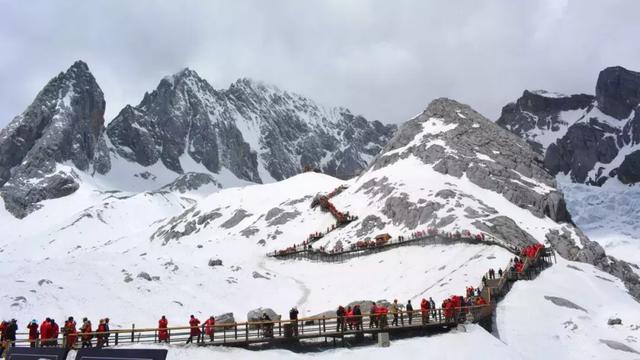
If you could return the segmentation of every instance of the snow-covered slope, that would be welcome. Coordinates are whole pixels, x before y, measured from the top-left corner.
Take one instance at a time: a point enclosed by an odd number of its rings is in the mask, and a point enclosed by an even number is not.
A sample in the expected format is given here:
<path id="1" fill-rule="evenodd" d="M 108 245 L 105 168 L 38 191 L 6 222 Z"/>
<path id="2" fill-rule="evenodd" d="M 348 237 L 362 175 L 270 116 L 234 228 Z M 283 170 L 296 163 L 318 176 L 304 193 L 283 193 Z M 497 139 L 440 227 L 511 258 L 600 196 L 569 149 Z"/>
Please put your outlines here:
<path id="1" fill-rule="evenodd" d="M 525 139 L 539 152 L 544 155 L 545 166 L 554 174 L 562 174 L 568 176 L 573 182 L 602 185 L 610 179 L 616 179 L 612 182 L 628 184 L 640 181 L 640 114 L 637 107 L 640 103 L 640 74 L 620 67 L 609 67 L 600 72 L 594 96 L 584 94 L 568 96 L 539 91 L 525 91 L 518 100 L 505 106 L 496 123 Z"/>

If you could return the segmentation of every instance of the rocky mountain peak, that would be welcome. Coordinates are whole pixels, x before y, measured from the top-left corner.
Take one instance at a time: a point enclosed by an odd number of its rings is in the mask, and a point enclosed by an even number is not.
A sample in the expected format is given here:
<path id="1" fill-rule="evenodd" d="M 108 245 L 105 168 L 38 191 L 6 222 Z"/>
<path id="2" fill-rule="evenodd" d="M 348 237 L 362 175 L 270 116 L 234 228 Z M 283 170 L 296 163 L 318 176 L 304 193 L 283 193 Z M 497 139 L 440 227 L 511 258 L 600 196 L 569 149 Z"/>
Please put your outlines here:
<path id="1" fill-rule="evenodd" d="M 533 92 L 525 91 L 517 101 L 506 105 L 496 123 L 526 140 L 538 152 L 544 156 L 545 167 L 554 175 L 559 174 L 567 175 L 572 181 L 601 186 L 611 178 L 616 178 L 624 184 L 640 182 L 640 172 L 638 168 L 640 152 L 634 145 L 640 143 L 640 112 L 636 111 L 640 102 L 640 74 L 617 66 L 606 68 L 600 72 L 596 87 L 596 96 L 582 94 L 558 96 L 547 92 Z"/>
<path id="2" fill-rule="evenodd" d="M 596 86 L 596 97 L 598 102 L 598 106 L 602 112 L 617 119 L 626 119 L 631 113 L 640 103 L 640 73 L 628 70 L 620 66 L 613 67 L 609 67 L 601 71 L 598 78 Z"/>
<path id="3" fill-rule="evenodd" d="M 299 173 L 305 167 L 317 168 L 339 177 L 350 177 L 358 174 L 377 153 L 396 128 L 372 122 L 339 108 L 326 108 L 303 96 L 281 90 L 276 87 L 246 78 L 239 79 L 227 89 L 215 90 L 192 70 L 186 69 L 174 75 L 163 79 L 156 90 L 146 95 L 138 107 L 126 107 L 109 125 L 107 132 L 119 155 L 148 167 L 160 160 L 169 169 L 178 173 L 185 171 L 179 159 L 185 154 L 214 174 L 227 169 L 240 179 L 257 183 L 283 179 Z"/>
<path id="4" fill-rule="evenodd" d="M 469 106 L 450 99 L 442 98 L 432 101 L 423 113 L 405 123 L 371 166 L 373 171 L 410 157 L 415 157 L 438 172 L 460 178 L 465 176 L 474 184 L 502 195 L 508 200 L 538 216 L 547 216 L 558 222 L 571 222 L 562 194 L 555 189 L 556 184 L 554 178 L 544 169 L 542 157 L 534 151 L 521 139 L 485 118 Z"/>
<path id="5" fill-rule="evenodd" d="M 20 115 L 15 118 L 0 134 L 0 184 L 6 207 L 17 216 L 23 216 L 38 207 L 33 204 L 42 200 L 64 196 L 76 190 L 78 185 L 73 174 L 59 170 L 57 165 L 69 161 L 79 170 L 87 171 L 91 169 L 100 173 L 106 173 L 111 167 L 103 136 L 105 103 L 103 93 L 85 62 L 77 61 L 66 71 L 53 78 L 39 93 L 31 105 Z"/>

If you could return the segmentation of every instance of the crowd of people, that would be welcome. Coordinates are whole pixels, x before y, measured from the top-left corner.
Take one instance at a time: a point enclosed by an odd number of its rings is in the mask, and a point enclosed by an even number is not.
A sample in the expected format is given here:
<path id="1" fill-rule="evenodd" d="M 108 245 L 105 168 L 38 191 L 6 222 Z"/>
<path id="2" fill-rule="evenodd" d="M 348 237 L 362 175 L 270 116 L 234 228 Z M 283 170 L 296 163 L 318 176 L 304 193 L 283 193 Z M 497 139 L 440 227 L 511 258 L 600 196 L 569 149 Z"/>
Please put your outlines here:
<path id="1" fill-rule="evenodd" d="M 96 341 L 95 346 L 99 348 L 109 345 L 109 318 L 100 319 L 98 325 L 94 330 L 90 320 L 84 317 L 79 329 L 73 317 L 69 317 L 64 323 L 62 329 L 55 319 L 47 317 L 40 325 L 34 318 L 26 327 L 28 331 L 28 342 L 30 347 L 56 347 L 60 346 L 60 336 L 62 333 L 63 346 L 67 349 L 75 348 L 79 341 L 82 348 L 88 348 L 93 347 L 93 340 L 95 336 Z M 15 347 L 16 343 L 16 335 L 18 328 L 17 320 L 13 319 L 10 321 L 3 321 L 0 325 L 0 356 L 7 347 Z"/>

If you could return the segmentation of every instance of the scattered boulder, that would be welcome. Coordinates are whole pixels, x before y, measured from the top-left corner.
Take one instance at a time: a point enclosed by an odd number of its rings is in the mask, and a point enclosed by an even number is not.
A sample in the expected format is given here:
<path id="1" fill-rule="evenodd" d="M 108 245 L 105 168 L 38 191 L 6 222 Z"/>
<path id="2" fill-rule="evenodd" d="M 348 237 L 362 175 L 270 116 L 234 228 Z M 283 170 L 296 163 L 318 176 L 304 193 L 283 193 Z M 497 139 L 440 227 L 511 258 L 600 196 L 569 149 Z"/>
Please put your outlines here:
<path id="1" fill-rule="evenodd" d="M 622 325 L 622 320 L 619 318 L 610 318 L 609 320 L 608 318 L 607 324 L 611 326 L 616 325 Z"/>
<path id="2" fill-rule="evenodd" d="M 137 276 L 137 278 L 140 278 L 148 281 L 152 281 L 153 280 L 151 276 L 146 272 L 140 272 Z"/>
<path id="3" fill-rule="evenodd" d="M 209 259 L 208 264 L 208 266 L 212 267 L 219 266 L 223 266 L 223 263 L 221 259 Z"/>

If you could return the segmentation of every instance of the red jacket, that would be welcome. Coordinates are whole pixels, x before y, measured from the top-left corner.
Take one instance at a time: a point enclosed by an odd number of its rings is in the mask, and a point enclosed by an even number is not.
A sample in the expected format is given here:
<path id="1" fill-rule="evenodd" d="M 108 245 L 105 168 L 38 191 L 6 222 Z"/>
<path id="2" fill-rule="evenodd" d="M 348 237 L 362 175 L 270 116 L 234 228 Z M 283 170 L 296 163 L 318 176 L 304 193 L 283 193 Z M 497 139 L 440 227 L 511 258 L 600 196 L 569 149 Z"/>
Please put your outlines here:
<path id="1" fill-rule="evenodd" d="M 205 326 L 205 332 L 207 335 L 211 335 L 213 332 L 215 324 L 215 319 L 212 319 L 210 318 L 206 320 L 204 324 Z"/>
<path id="2" fill-rule="evenodd" d="M 92 332 L 92 328 L 90 322 L 86 322 L 81 329 L 80 333 L 81 331 L 83 341 L 90 341 L 94 335 L 90 334 Z"/>
<path id="3" fill-rule="evenodd" d="M 38 325 L 35 323 L 31 323 L 27 326 L 29 330 L 29 340 L 35 340 L 37 339 L 39 334 L 38 331 Z"/>
<path id="4" fill-rule="evenodd" d="M 159 341 L 165 341 L 169 339 L 169 334 L 167 329 L 168 325 L 168 320 L 166 319 L 160 319 L 158 323 L 158 329 L 159 327 L 158 336 Z"/>
<path id="5" fill-rule="evenodd" d="M 48 339 L 52 338 L 51 329 L 52 331 L 50 322 L 46 321 L 44 321 L 40 326 L 40 335 L 42 340 Z"/>
<path id="6" fill-rule="evenodd" d="M 420 306 L 421 310 L 423 313 L 428 311 L 429 309 L 430 304 L 429 303 L 426 299 L 422 299 Z"/>
<path id="7" fill-rule="evenodd" d="M 195 318 L 194 318 L 189 321 L 189 323 L 191 328 L 190 335 L 193 336 L 198 336 L 201 332 L 199 327 L 200 321 L 199 319 Z"/>
<path id="8" fill-rule="evenodd" d="M 55 339 L 57 339 L 59 335 L 59 327 L 57 323 L 53 323 L 49 326 L 51 326 L 50 335 L 51 335 L 50 338 Z"/>

